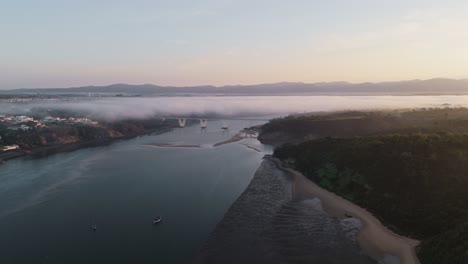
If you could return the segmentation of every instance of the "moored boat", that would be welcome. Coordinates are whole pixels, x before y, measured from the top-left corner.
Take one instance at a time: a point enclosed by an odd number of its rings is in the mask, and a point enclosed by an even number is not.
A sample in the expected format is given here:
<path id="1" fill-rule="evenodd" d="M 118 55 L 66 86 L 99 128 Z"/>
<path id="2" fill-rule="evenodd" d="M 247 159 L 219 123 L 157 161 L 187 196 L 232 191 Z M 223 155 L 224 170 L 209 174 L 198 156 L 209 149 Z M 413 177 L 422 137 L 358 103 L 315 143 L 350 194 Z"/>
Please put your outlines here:
<path id="1" fill-rule="evenodd" d="M 162 220 L 161 216 L 158 216 L 154 218 L 153 221 L 153 225 L 155 225 L 161 222 Z"/>

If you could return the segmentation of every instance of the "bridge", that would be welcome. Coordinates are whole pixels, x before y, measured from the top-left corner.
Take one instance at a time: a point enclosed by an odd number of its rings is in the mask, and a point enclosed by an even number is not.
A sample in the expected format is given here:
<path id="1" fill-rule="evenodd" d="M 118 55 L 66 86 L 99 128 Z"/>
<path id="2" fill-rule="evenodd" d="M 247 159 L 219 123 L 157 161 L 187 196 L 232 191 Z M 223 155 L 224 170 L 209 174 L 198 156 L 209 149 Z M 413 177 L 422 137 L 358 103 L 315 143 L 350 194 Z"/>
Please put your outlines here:
<path id="1" fill-rule="evenodd" d="M 164 122 L 164 120 L 178 120 L 179 127 L 183 128 L 187 125 L 187 120 L 198 120 L 200 124 L 200 127 L 203 129 L 207 128 L 208 124 L 208 121 L 221 121 L 222 123 L 222 129 L 229 129 L 230 120 L 231 121 L 256 121 L 267 122 L 271 119 L 245 118 L 209 118 L 211 119 L 205 118 L 183 117 L 163 117 L 161 118 Z"/>

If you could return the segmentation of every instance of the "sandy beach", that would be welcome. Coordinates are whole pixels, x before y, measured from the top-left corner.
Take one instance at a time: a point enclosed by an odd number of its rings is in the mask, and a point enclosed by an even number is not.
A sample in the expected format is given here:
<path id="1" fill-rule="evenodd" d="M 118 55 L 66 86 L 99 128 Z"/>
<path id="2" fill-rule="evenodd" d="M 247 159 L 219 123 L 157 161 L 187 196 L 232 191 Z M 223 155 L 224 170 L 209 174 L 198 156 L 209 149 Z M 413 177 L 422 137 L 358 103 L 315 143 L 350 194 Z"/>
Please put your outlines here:
<path id="1" fill-rule="evenodd" d="M 419 241 L 401 236 L 394 233 L 388 229 L 376 218 L 368 211 L 320 187 L 308 179 L 300 173 L 292 169 L 283 167 L 280 161 L 274 158 L 267 158 L 275 162 L 278 168 L 292 175 L 294 180 L 293 188 L 293 192 L 298 199 L 317 198 L 321 200 L 322 205 L 329 214 L 339 217 L 351 216 L 362 220 L 363 226 L 358 237 L 359 244 L 368 254 L 377 259 L 380 257 L 387 255 L 397 256 L 400 260 L 400 264 L 420 264 L 415 252 L 415 248 L 419 243 Z"/>

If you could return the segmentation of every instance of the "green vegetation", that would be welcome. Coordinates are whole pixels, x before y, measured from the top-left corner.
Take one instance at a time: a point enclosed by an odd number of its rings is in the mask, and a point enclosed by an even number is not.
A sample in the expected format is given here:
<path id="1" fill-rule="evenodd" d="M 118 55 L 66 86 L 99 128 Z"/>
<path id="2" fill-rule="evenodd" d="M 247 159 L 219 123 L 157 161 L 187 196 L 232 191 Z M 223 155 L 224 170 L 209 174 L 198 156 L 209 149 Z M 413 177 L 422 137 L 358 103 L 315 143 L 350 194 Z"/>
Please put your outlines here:
<path id="1" fill-rule="evenodd" d="M 143 119 L 141 120 L 123 120 L 111 122 L 102 122 L 97 125 L 75 123 L 77 124 L 63 123 L 50 123 L 43 127 L 34 127 L 28 130 L 13 130 L 9 129 L 4 125 L 0 125 L 0 135 L 2 139 L 1 145 L 19 145 L 22 149 L 29 150 L 41 147 L 76 143 L 107 142 L 115 139 L 132 137 L 163 129 L 175 127 L 177 123 L 170 121 L 162 121 L 159 119 Z"/>
<path id="2" fill-rule="evenodd" d="M 385 223 L 396 226 L 398 232 L 424 241 L 419 252 L 422 263 L 468 263 L 468 244 L 462 239 L 468 237 L 468 134 L 419 134 L 417 135 L 395 135 L 368 137 L 334 139 L 330 138 L 314 140 L 293 146 L 286 146 L 276 149 L 275 156 L 284 160 L 289 160 L 292 166 L 323 187 L 340 195 L 370 210 Z"/>
<path id="3" fill-rule="evenodd" d="M 274 155 L 321 186 L 368 209 L 390 228 L 401 234 L 422 240 L 422 244 L 418 249 L 418 255 L 422 263 L 468 263 L 468 192 L 468 133 L 468 109 L 441 109 L 439 110 L 411 111 L 397 115 L 380 114 L 372 116 L 365 112 L 361 119 L 346 119 L 350 123 L 357 122 L 362 125 L 362 120 L 392 120 L 389 125 L 375 133 L 367 133 L 369 129 L 358 129 L 349 134 L 343 132 L 346 128 L 340 129 L 341 137 L 321 137 L 294 145 L 286 144 L 276 149 Z M 291 118 L 287 120 L 275 120 L 275 133 L 287 128 L 287 124 L 292 122 L 300 125 L 300 118 Z M 343 119 L 329 120 L 329 127 L 339 127 Z M 300 117 L 307 120 L 302 121 L 307 131 L 312 131 L 306 117 Z M 414 120 L 413 124 L 409 126 L 409 120 Z M 290 128 L 284 133 L 291 133 Z"/>
<path id="4" fill-rule="evenodd" d="M 27 149 L 32 147 L 41 145 L 41 139 L 40 137 L 37 129 L 31 129 L 26 131 L 18 130 L 10 130 L 6 129 L 4 130 L 0 130 L 0 135 L 2 138 L 5 145 L 13 145 L 15 144 Z"/>
<path id="5" fill-rule="evenodd" d="M 434 133 L 438 132 L 463 133 L 468 133 L 468 109 L 464 108 L 442 108 L 438 109 L 431 109 L 400 111 L 374 112 L 359 112 L 353 111 L 329 114 L 325 115 L 300 115 L 290 116 L 283 119 L 275 119 L 271 121 L 263 127 L 259 139 L 263 142 L 272 144 L 293 143 L 297 143 L 312 139 L 324 137 L 341 137 L 362 136 L 381 135 L 391 133 L 399 133 L 403 134 L 414 133 Z"/>

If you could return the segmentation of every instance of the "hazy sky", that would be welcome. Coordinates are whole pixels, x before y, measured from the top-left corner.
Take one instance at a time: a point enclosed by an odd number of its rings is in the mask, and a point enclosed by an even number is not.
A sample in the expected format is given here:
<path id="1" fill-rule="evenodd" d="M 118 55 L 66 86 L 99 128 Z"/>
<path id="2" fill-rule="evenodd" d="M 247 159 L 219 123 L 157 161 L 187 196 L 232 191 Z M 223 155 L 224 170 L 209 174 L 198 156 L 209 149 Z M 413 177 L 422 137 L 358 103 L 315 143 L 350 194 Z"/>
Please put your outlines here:
<path id="1" fill-rule="evenodd" d="M 78 0 L 0 0 L 0 89 L 31 87 L 61 87 L 118 83 L 151 83 L 164 85 L 243 84 L 289 81 L 315 82 L 322 81 L 384 81 L 435 77 L 468 78 L 468 0 L 326 0 L 165 0 Z"/>

